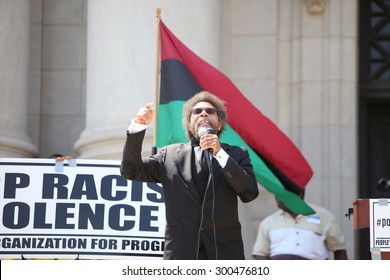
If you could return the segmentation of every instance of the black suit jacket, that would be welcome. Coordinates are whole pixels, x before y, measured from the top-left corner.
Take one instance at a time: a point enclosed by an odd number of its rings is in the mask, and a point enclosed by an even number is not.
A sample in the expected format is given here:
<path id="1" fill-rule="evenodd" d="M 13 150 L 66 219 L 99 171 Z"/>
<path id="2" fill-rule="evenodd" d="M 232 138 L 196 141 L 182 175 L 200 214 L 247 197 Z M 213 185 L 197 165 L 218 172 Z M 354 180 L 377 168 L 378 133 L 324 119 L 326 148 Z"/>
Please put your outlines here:
<path id="1" fill-rule="evenodd" d="M 165 147 L 158 153 L 146 159 L 141 159 L 141 149 L 145 131 L 133 134 L 128 134 L 124 149 L 121 167 L 121 175 L 128 179 L 149 182 L 157 182 L 163 185 L 166 210 L 166 221 L 164 259 L 197 259 L 198 241 L 203 245 L 209 259 L 244 259 L 243 243 L 241 233 L 241 227 L 238 216 L 237 196 L 244 202 L 252 201 L 257 197 L 259 192 L 252 165 L 247 150 L 241 147 L 222 144 L 223 149 L 230 155 L 225 167 L 221 168 L 218 163 L 219 172 L 214 172 L 214 191 L 210 188 L 205 196 L 204 209 L 202 210 L 203 199 L 200 195 L 192 177 L 191 169 L 195 163 L 197 168 L 201 168 L 197 161 L 192 160 L 193 148 L 190 143 L 182 143 L 169 145 Z"/>

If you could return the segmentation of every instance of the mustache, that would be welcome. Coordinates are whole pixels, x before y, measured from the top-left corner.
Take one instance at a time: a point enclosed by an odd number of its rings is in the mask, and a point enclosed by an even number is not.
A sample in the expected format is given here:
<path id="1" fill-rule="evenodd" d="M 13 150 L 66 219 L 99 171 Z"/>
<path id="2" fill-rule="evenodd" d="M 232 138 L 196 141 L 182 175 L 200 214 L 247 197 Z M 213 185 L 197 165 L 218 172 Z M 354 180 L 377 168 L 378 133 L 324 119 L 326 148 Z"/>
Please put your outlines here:
<path id="1" fill-rule="evenodd" d="M 211 118 L 207 117 L 205 117 L 200 119 L 196 122 L 196 126 L 197 128 L 204 123 L 205 123 L 209 124 L 212 128 L 216 128 L 214 127 L 215 125 Z"/>
<path id="2" fill-rule="evenodd" d="M 209 127 L 213 128 L 216 132 L 217 130 L 217 128 L 214 122 L 208 117 L 204 117 L 202 118 L 197 120 L 193 125 L 189 131 L 190 135 L 189 136 L 194 139 L 199 140 L 198 132 L 199 128 L 203 123 L 207 123 Z"/>

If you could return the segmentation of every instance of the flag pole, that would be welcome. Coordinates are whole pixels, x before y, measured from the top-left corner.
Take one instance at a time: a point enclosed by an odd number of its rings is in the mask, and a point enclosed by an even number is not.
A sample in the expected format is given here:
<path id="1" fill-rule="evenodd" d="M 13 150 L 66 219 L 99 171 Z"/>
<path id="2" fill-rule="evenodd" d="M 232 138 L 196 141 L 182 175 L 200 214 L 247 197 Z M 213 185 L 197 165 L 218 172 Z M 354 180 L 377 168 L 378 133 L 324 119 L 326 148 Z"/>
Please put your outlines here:
<path id="1" fill-rule="evenodd" d="M 156 39 L 156 60 L 155 81 L 155 89 L 154 116 L 155 116 L 154 120 L 154 136 L 153 134 L 154 140 L 153 138 L 154 145 L 152 148 L 152 154 L 156 154 L 157 152 L 156 140 L 157 136 L 157 126 L 158 106 L 159 102 L 158 98 L 159 94 L 159 88 L 160 56 L 160 47 L 161 43 L 160 38 L 160 26 L 161 8 L 157 8 L 156 11 L 157 26 Z"/>

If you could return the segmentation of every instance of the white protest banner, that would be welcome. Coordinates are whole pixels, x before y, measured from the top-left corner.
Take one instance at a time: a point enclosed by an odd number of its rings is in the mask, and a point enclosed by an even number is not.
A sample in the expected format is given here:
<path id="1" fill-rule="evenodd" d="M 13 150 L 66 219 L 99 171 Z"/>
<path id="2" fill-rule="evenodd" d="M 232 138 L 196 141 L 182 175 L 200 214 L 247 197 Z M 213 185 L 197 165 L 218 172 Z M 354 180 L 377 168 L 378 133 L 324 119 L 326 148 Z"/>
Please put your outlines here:
<path id="1" fill-rule="evenodd" d="M 390 252 L 390 199 L 370 199 L 370 243 L 371 251 L 375 251 Z"/>
<path id="2" fill-rule="evenodd" d="M 54 159 L 22 159 L 2 158 L 0 162 L 0 258 L 29 258 L 42 257 L 46 258 L 111 259 L 136 259 L 151 258 L 162 259 L 164 244 L 165 210 L 163 191 L 160 184 L 126 180 L 120 174 L 120 161 L 92 160 L 79 160 L 56 163 Z"/>

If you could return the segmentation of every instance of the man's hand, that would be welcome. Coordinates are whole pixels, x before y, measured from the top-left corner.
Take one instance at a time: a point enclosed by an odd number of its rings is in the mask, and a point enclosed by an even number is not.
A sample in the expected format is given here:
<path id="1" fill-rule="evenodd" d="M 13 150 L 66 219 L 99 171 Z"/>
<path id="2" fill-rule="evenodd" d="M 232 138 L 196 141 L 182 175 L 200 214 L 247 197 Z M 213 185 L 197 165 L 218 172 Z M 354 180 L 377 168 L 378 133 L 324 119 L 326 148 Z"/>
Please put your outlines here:
<path id="1" fill-rule="evenodd" d="M 210 147 L 213 151 L 214 156 L 216 154 L 220 151 L 221 147 L 218 136 L 215 134 L 204 134 L 200 139 L 199 144 L 202 150 L 210 149 Z"/>
<path id="2" fill-rule="evenodd" d="M 137 114 L 136 119 L 136 123 L 147 125 L 152 121 L 153 117 L 154 110 L 153 107 L 153 103 L 149 103 L 142 107 L 140 108 Z"/>

